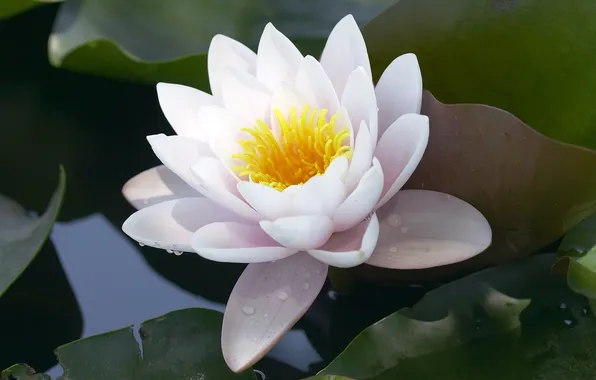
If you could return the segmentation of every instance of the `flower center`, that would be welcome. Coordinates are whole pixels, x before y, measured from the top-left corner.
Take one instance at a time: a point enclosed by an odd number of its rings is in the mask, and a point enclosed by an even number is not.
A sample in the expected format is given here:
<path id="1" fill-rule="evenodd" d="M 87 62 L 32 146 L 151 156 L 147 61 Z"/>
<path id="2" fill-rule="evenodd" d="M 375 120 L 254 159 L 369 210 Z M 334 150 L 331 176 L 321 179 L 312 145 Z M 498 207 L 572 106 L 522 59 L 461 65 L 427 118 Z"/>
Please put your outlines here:
<path id="1" fill-rule="evenodd" d="M 263 120 L 257 120 L 254 127 L 241 129 L 251 135 L 252 139 L 238 141 L 245 152 L 231 156 L 242 161 L 246 164 L 232 168 L 241 177 L 247 177 L 253 182 L 269 186 L 277 190 L 282 191 L 289 186 L 303 184 L 314 176 L 322 175 L 333 160 L 341 155 L 349 159 L 352 155 L 351 147 L 343 142 L 351 136 L 348 128 L 335 132 L 336 113 L 329 120 L 327 117 L 328 109 L 311 109 L 308 105 L 303 108 L 302 112 L 298 115 L 294 106 L 291 110 L 287 120 L 278 108 L 273 110 L 280 127 L 279 138 L 276 139 L 272 131 Z"/>

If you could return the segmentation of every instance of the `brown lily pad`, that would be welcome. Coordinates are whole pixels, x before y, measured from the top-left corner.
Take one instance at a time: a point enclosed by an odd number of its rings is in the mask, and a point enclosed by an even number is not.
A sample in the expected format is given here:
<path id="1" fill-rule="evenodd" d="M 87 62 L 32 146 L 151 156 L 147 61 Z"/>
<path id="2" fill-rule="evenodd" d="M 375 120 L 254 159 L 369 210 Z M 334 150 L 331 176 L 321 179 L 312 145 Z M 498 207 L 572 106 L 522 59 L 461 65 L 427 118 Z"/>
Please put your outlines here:
<path id="1" fill-rule="evenodd" d="M 431 127 L 429 144 L 421 163 L 404 188 L 441 191 L 463 199 L 477 208 L 488 219 L 493 231 L 492 247 L 468 261 L 430 269 L 406 271 L 373 269 L 364 265 L 356 270 L 358 274 L 367 277 L 372 273 L 377 280 L 383 272 L 393 279 L 414 281 L 442 280 L 485 267 L 526 257 L 558 239 L 569 229 L 596 211 L 596 152 L 585 148 L 557 141 L 544 136 L 504 110 L 484 105 L 466 104 L 444 105 L 426 91 L 423 101 L 423 113 L 429 116 Z"/>

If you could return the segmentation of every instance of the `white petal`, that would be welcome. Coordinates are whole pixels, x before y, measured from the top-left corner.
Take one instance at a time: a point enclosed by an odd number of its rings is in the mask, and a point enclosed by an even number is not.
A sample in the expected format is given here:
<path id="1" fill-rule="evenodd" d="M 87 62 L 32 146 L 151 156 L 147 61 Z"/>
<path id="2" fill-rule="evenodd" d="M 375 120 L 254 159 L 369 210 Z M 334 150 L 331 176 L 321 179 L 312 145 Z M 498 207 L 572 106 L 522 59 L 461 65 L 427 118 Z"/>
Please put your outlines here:
<path id="1" fill-rule="evenodd" d="M 329 165 L 325 171 L 324 176 L 336 178 L 343 181 L 347 174 L 349 168 L 349 164 L 347 159 L 345 156 L 341 156 L 334 159 Z"/>
<path id="2" fill-rule="evenodd" d="M 365 71 L 372 80 L 372 74 L 366 46 L 360 30 L 352 15 L 348 15 L 339 21 L 330 34 L 322 54 L 320 62 L 335 88 L 338 94 L 342 94 L 349 74 L 359 66 L 363 67 Z"/>
<path id="3" fill-rule="evenodd" d="M 252 127 L 257 120 L 262 120 L 269 116 L 272 94 L 270 90 L 253 76 L 249 74 L 237 71 L 233 71 L 225 79 L 222 86 L 222 95 L 223 103 L 226 108 L 243 117 L 247 124 L 246 127 Z"/>
<path id="4" fill-rule="evenodd" d="M 134 207 L 138 209 L 144 208 L 162 202 L 182 198 L 201 196 L 198 192 L 165 166 L 161 165 L 144 171 L 130 179 L 123 187 L 122 192 L 127 201 Z"/>
<path id="5" fill-rule="evenodd" d="M 204 225 L 219 221 L 236 221 L 241 220 L 237 215 L 217 205 L 206 198 L 183 198 L 160 203 L 142 209 L 131 215 L 122 225 L 123 232 L 133 239 L 142 244 L 152 247 L 177 251 L 194 252 L 191 246 L 191 236 Z"/>
<path id="6" fill-rule="evenodd" d="M 260 222 L 260 226 L 269 236 L 280 244 L 284 246 L 298 250 L 304 250 L 316 248 L 324 244 L 329 238 L 333 231 L 333 224 L 331 220 L 328 216 L 316 215 L 303 215 L 299 216 L 286 217 L 271 221 L 264 220 Z"/>
<path id="7" fill-rule="evenodd" d="M 251 224 L 232 222 L 221 222 L 206 225 L 197 231 L 192 237 L 191 244 L 193 249 L 201 256 L 210 260 L 222 262 L 249 263 L 264 262 L 278 260 L 294 254 L 297 250 L 281 246 L 267 235 L 257 224 Z"/>
<path id="8" fill-rule="evenodd" d="M 346 189 L 339 172 L 342 168 L 340 167 L 341 163 L 337 164 L 330 169 L 333 161 L 324 175 L 312 177 L 303 185 L 298 187 L 292 194 L 292 215 L 323 215 L 331 217 L 347 196 Z M 339 159 L 337 157 L 334 161 Z"/>
<path id="9" fill-rule="evenodd" d="M 397 193 L 392 200 L 383 206 L 378 212 L 380 220 L 380 235 L 376 250 L 367 263 L 375 266 L 398 269 L 419 269 L 445 265 L 465 260 L 482 252 L 490 245 L 492 236 L 490 225 L 480 212 L 464 201 L 443 193 L 421 190 L 404 190 Z"/>
<path id="10" fill-rule="evenodd" d="M 213 105 L 201 107 L 197 113 L 197 117 L 202 128 L 205 141 L 209 142 L 211 149 L 215 151 L 214 146 L 214 141 L 221 138 L 225 138 L 230 139 L 236 137 L 242 128 L 251 126 L 247 122 L 247 121 L 236 114 L 225 108 Z"/>
<path id="11" fill-rule="evenodd" d="M 372 212 L 381 195 L 383 184 L 383 171 L 381 166 L 378 161 L 374 157 L 373 165 L 362 177 L 357 187 L 338 208 L 333 217 L 334 227 L 335 231 L 344 231 L 349 229 L 358 224 Z"/>
<path id="12" fill-rule="evenodd" d="M 250 204 L 262 217 L 262 219 L 274 220 L 286 216 L 290 214 L 292 198 L 283 192 L 281 192 L 268 186 L 248 181 L 242 181 L 237 184 L 237 189 L 249 205 Z"/>
<path id="13" fill-rule="evenodd" d="M 278 90 L 280 83 L 285 82 L 290 83 L 294 83 L 295 78 L 303 57 L 299 51 L 289 39 L 275 28 L 271 23 L 268 23 L 265 28 L 261 37 L 258 48 L 257 61 L 257 78 L 266 85 L 273 91 Z"/>
<path id="14" fill-rule="evenodd" d="M 225 207 L 249 220 L 260 220 L 259 214 L 244 201 L 237 190 L 237 178 L 233 177 L 220 161 L 214 158 L 204 158 L 199 160 L 191 166 L 191 170 L 198 180 L 202 187 L 207 190 L 206 196 L 221 206 Z"/>
<path id="15" fill-rule="evenodd" d="M 328 77 L 320 63 L 316 59 L 311 56 L 306 56 L 303 61 L 296 78 L 296 88 L 305 95 L 308 103 L 312 106 L 319 109 L 328 109 L 331 116 L 339 110 L 339 100 L 332 83 Z"/>
<path id="16" fill-rule="evenodd" d="M 346 109 L 351 121 L 355 134 L 359 133 L 357 129 L 360 125 L 362 121 L 365 121 L 369 127 L 370 138 L 373 150 L 377 142 L 377 126 L 378 122 L 377 117 L 377 104 L 374 87 L 370 76 L 362 67 L 358 67 L 349 76 L 343 93 L 341 97 L 341 106 Z"/>
<path id="17" fill-rule="evenodd" d="M 224 357 L 227 364 L 234 372 L 242 372 L 259 360 L 276 344 L 307 310 L 314 301 L 325 283 L 328 266 L 303 253 L 298 253 L 288 258 L 271 263 L 249 264 L 238 280 L 229 298 L 223 320 L 221 344 Z"/>
<path id="18" fill-rule="evenodd" d="M 253 75 L 256 73 L 256 54 L 241 43 L 223 35 L 217 35 L 213 37 L 209 48 L 207 60 L 210 85 L 212 94 L 217 97 L 221 97 L 221 87 L 225 78 L 229 73 L 230 68 Z"/>
<path id="19" fill-rule="evenodd" d="M 202 132 L 202 127 L 197 118 L 197 112 L 201 106 L 210 105 L 214 102 L 213 97 L 209 94 L 191 87 L 176 84 L 164 83 L 158 83 L 156 87 L 160 106 L 166 118 L 174 130 L 178 135 L 206 141 Z"/>
<path id="20" fill-rule="evenodd" d="M 205 191 L 195 178 L 190 169 L 190 165 L 195 162 L 204 157 L 213 157 L 213 153 L 207 143 L 186 137 L 180 136 L 167 136 L 163 134 L 147 136 L 147 139 L 157 157 L 164 165 L 191 186 L 205 195 Z"/>
<path id="21" fill-rule="evenodd" d="M 376 214 L 372 214 L 371 218 L 362 222 L 350 230 L 333 234 L 326 244 L 315 250 L 308 250 L 307 252 L 318 260 L 333 266 L 344 268 L 357 266 L 368 260 L 375 248 L 379 234 L 379 223 Z"/>
<path id="22" fill-rule="evenodd" d="M 414 54 L 409 53 L 398 57 L 388 66 L 377 83 L 376 90 L 376 94 L 379 110 L 379 134 L 382 135 L 385 130 L 396 120 L 403 115 L 410 113 L 420 113 L 421 109 L 423 86 L 421 73 L 417 58 Z"/>
<path id="23" fill-rule="evenodd" d="M 361 125 L 358 131 L 352 157 L 345 181 L 348 194 L 352 192 L 356 187 L 364 174 L 372 165 L 373 151 L 371 143 L 369 131 L 367 127 L 366 122 L 362 121 Z"/>
<path id="24" fill-rule="evenodd" d="M 429 120 L 427 116 L 415 114 L 406 114 L 396 120 L 384 134 L 379 141 L 375 154 L 382 166 L 384 174 L 384 184 L 383 195 L 377 206 L 377 209 L 389 200 L 408 180 L 418 165 L 427 147 L 429 136 Z"/>

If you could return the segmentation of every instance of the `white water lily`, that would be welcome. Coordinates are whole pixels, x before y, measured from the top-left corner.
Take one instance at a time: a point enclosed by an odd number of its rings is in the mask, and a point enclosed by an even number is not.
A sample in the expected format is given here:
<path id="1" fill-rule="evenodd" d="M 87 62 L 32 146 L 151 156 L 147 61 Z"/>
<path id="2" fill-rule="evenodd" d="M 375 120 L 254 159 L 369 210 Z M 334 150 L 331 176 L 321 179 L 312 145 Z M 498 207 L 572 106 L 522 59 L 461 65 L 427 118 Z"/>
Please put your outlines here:
<path id="1" fill-rule="evenodd" d="M 328 266 L 351 267 L 364 263 L 391 268 L 424 268 L 464 260 L 484 250 L 490 244 L 491 230 L 485 218 L 472 206 L 446 194 L 420 190 L 399 191 L 419 164 L 429 139 L 429 119 L 421 113 L 422 79 L 416 56 L 408 53 L 393 60 L 374 87 L 366 46 L 353 16 L 347 16 L 334 26 L 319 62 L 311 56 L 304 57 L 287 38 L 270 24 L 265 27 L 256 54 L 241 43 L 220 35 L 213 38 L 208 54 L 208 66 L 212 95 L 181 85 L 160 83 L 157 88 L 161 108 L 177 136 L 154 135 L 147 138 L 163 165 L 141 173 L 126 184 L 122 192 L 138 210 L 122 226 L 125 233 L 142 244 L 174 251 L 193 252 L 214 261 L 249 263 L 234 288 L 227 305 L 223 323 L 222 348 L 226 362 L 233 371 L 242 371 L 260 359 L 307 310 L 325 283 Z"/>

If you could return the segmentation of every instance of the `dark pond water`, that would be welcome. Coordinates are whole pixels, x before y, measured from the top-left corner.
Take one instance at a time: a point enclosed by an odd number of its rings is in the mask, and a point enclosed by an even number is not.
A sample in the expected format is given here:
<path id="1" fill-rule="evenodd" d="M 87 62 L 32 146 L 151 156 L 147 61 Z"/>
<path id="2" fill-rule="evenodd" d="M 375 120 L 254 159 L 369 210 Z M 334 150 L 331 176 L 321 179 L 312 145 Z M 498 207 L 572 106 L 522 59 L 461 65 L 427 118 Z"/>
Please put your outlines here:
<path id="1" fill-rule="evenodd" d="M 46 59 L 46 43 L 54 13 L 53 8 L 43 8 L 0 24 L 0 129 L 0 191 L 33 209 L 43 210 L 56 183 L 58 163 L 64 164 L 68 178 L 67 197 L 61 214 L 48 243 L 30 267 L 0 300 L 0 369 L 18 362 L 27 362 L 39 371 L 49 370 L 53 376 L 60 374 L 53 352 L 55 347 L 76 339 L 141 322 L 176 309 L 191 307 L 203 307 L 221 310 L 243 266 L 210 262 L 193 255 L 171 256 L 162 251 L 138 247 L 119 230 L 122 222 L 133 210 L 120 195 L 121 185 L 133 175 L 158 163 L 145 140 L 147 134 L 172 133 L 159 109 L 153 87 L 121 83 L 51 68 Z M 272 352 L 256 366 L 270 379 L 296 379 L 314 373 L 335 357 L 360 330 L 388 314 L 419 299 L 426 290 L 408 287 L 384 288 L 364 284 L 349 295 L 339 295 L 326 288 L 307 314 Z"/>

